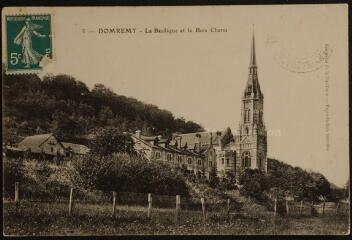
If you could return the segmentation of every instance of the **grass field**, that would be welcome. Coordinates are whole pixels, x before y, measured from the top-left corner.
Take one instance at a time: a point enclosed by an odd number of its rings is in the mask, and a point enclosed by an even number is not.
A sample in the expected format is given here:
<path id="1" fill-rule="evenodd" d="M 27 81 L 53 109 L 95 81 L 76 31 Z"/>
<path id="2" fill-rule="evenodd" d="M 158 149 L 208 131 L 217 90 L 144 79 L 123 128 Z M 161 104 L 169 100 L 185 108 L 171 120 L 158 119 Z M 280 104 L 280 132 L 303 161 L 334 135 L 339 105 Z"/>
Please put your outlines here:
<path id="1" fill-rule="evenodd" d="M 276 217 L 276 220 L 270 215 L 264 215 L 250 216 L 243 214 L 231 214 L 230 219 L 227 218 L 225 213 L 209 213 L 206 222 L 203 222 L 201 212 L 189 211 L 181 211 L 180 216 L 179 223 L 175 223 L 175 217 L 173 209 L 153 209 L 151 219 L 147 219 L 147 209 L 144 207 L 137 207 L 117 206 L 116 217 L 113 217 L 111 211 L 112 209 L 111 204 L 85 204 L 75 203 L 73 210 L 73 215 L 69 218 L 67 203 L 51 203 L 29 202 L 21 202 L 17 212 L 13 202 L 5 202 L 3 205 L 3 231 L 4 235 L 26 236 L 41 235 L 150 235 L 158 234 L 165 235 L 199 234 L 214 235 L 237 235 L 258 234 L 269 235 L 278 234 L 282 235 L 291 234 L 305 234 L 309 235 L 313 234 L 326 235 L 344 235 L 349 233 L 349 218 L 345 215 L 333 215 L 314 217 Z"/>

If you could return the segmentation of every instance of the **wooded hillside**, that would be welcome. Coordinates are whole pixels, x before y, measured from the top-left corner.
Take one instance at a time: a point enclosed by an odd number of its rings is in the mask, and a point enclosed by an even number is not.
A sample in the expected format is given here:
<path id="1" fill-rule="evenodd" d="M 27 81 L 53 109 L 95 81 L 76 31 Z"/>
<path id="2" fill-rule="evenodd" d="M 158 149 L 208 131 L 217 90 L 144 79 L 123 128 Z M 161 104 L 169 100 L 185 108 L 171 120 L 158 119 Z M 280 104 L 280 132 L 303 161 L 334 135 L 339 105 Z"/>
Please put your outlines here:
<path id="1" fill-rule="evenodd" d="M 319 196 L 323 196 L 332 201 L 345 198 L 348 196 L 347 186 L 344 188 L 339 188 L 332 184 L 320 173 L 305 170 L 299 167 L 294 167 L 290 165 L 280 161 L 273 159 L 268 159 L 268 180 L 271 188 L 276 188 L 282 191 L 286 191 L 295 196 L 301 199 L 317 200 Z"/>
<path id="2" fill-rule="evenodd" d="M 187 121 L 183 118 L 175 118 L 170 111 L 159 109 L 156 105 L 146 104 L 133 98 L 129 98 L 115 93 L 110 89 L 101 84 L 97 84 L 90 90 L 83 82 L 79 81 L 72 77 L 67 75 L 45 76 L 42 81 L 37 75 L 7 75 L 3 74 L 3 90 L 4 112 L 3 110 L 6 131 L 4 134 L 7 142 L 16 142 L 19 136 L 23 136 L 48 132 L 53 132 L 62 140 L 77 142 L 100 127 L 113 126 L 123 131 L 132 132 L 140 128 L 145 135 L 159 134 L 163 135 L 167 135 L 173 132 L 189 133 L 203 130 L 202 126 L 191 121 Z"/>

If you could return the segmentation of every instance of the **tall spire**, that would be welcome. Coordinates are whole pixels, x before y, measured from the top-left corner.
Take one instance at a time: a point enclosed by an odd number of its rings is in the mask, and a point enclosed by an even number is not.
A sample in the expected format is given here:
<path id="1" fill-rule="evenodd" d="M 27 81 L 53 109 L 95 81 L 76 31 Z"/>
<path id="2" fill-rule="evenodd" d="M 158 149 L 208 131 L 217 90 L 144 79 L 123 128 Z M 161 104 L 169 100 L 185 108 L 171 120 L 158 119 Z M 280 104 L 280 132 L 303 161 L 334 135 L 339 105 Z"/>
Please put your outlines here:
<path id="1" fill-rule="evenodd" d="M 262 97 L 262 95 L 259 84 L 257 72 L 256 58 L 255 47 L 254 24 L 253 26 L 252 37 L 251 51 L 250 60 L 249 70 L 249 74 L 246 87 L 245 90 L 244 97 L 248 97 L 252 96 L 257 97 Z"/>
<path id="2" fill-rule="evenodd" d="M 251 54 L 250 59 L 250 66 L 256 66 L 256 61 L 255 46 L 255 41 L 254 30 L 254 26 L 253 24 L 252 40 Z"/>

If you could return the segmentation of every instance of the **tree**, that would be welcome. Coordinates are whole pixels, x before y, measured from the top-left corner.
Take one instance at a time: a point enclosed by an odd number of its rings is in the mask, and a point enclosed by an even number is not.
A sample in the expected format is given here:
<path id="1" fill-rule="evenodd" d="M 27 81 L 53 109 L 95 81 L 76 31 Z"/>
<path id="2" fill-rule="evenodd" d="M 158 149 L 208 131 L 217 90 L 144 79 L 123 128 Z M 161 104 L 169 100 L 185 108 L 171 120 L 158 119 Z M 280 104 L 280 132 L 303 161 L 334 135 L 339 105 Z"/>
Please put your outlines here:
<path id="1" fill-rule="evenodd" d="M 350 194 L 350 180 L 349 177 L 344 187 L 344 196 L 346 199 L 349 198 Z"/>
<path id="2" fill-rule="evenodd" d="M 3 72 L 3 118 L 9 120 L 4 123 L 4 128 L 9 130 L 4 137 L 7 141 L 17 142 L 19 136 L 26 136 L 41 133 L 53 132 L 67 141 L 78 142 L 82 135 L 98 126 L 103 127 L 108 125 L 116 127 L 123 131 L 131 132 L 139 129 L 143 129 L 143 134 L 148 135 L 162 135 L 166 136 L 177 131 L 184 133 L 200 131 L 204 129 L 198 124 L 183 118 L 175 118 L 172 113 L 166 110 L 160 109 L 156 106 L 151 104 L 145 104 L 136 99 L 123 96 L 117 94 L 107 87 L 101 84 L 96 84 L 91 91 L 88 88 L 84 83 L 68 75 L 46 75 L 42 81 L 36 74 L 16 75 L 8 75 Z"/>
<path id="3" fill-rule="evenodd" d="M 61 140 L 70 140 L 75 139 L 83 133 L 84 133 L 84 126 L 78 123 L 78 121 L 73 117 L 65 113 L 60 111 L 56 111 L 53 115 L 53 120 L 51 129 L 55 136 L 56 136 Z"/>
<path id="4" fill-rule="evenodd" d="M 102 157 L 92 154 L 81 156 L 74 156 L 72 160 L 73 169 L 70 173 L 71 179 L 80 187 L 108 191 L 131 192 L 149 193 L 173 195 L 181 194 L 187 197 L 189 190 L 180 171 L 176 171 L 169 166 L 168 164 L 164 163 L 144 160 L 137 157 L 126 154 L 114 154 Z"/>
<path id="5" fill-rule="evenodd" d="M 225 132 L 221 140 L 222 145 L 226 145 L 230 143 L 230 142 L 234 142 L 234 137 L 232 133 L 230 128 L 228 128 L 230 127 L 226 128 Z"/>
<path id="6" fill-rule="evenodd" d="M 217 168 L 213 167 L 212 166 L 209 178 L 209 185 L 214 188 L 218 186 L 219 182 L 219 179 L 217 175 L 216 169 Z"/>
<path id="7" fill-rule="evenodd" d="M 259 200 L 262 200 L 263 196 L 263 192 L 269 189 L 269 185 L 268 180 L 264 173 L 257 169 L 245 169 L 240 175 L 239 181 L 242 186 L 241 190 L 241 194 L 255 198 Z"/>
<path id="8" fill-rule="evenodd" d="M 106 106 L 105 106 L 100 110 L 99 114 L 99 118 L 100 122 L 103 126 L 106 125 L 110 125 L 111 122 L 113 118 L 113 113 L 110 107 Z"/>
<path id="9" fill-rule="evenodd" d="M 220 182 L 220 188 L 222 188 L 224 190 L 232 190 L 236 189 L 236 174 L 234 170 L 230 171 L 228 171 L 226 172 L 224 177 Z"/>
<path id="10" fill-rule="evenodd" d="M 95 138 L 90 145 L 92 153 L 103 156 L 111 155 L 113 153 L 122 153 L 135 154 L 133 143 L 131 136 L 121 133 L 120 130 L 114 127 L 106 127 L 97 130 Z"/>

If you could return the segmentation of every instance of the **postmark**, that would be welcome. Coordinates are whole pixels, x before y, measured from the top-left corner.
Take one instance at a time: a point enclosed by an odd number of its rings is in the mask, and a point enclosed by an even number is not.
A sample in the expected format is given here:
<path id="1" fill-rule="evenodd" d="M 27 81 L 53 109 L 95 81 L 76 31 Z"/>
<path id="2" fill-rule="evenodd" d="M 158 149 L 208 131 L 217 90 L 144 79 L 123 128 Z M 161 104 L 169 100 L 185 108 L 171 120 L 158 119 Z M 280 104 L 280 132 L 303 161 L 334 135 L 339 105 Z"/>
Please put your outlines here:
<path id="1" fill-rule="evenodd" d="M 283 9 L 282 15 L 278 15 L 277 20 L 272 26 L 272 30 L 268 34 L 265 43 L 268 51 L 276 63 L 285 70 L 296 73 L 306 73 L 315 71 L 322 68 L 325 64 L 326 58 L 330 58 L 333 52 L 333 44 L 327 41 L 328 37 L 327 33 L 321 26 L 327 25 L 329 23 L 326 14 L 318 11 L 314 18 L 308 26 L 303 20 L 307 13 L 308 9 L 303 9 L 299 11 L 293 11 L 291 8 Z"/>
<path id="2" fill-rule="evenodd" d="M 321 46 L 317 46 L 313 49 L 304 51 L 294 51 L 288 50 L 291 48 L 285 47 L 284 43 L 274 37 L 269 37 L 266 42 L 267 46 L 271 49 L 273 56 L 274 61 L 283 68 L 291 72 L 300 73 L 306 73 L 310 72 L 315 71 L 323 67 L 325 64 L 326 59 L 330 57 L 333 51 L 333 49 L 327 44 Z"/>
<path id="3" fill-rule="evenodd" d="M 52 16 L 49 14 L 27 14 L 25 15 L 9 15 L 5 16 L 6 36 L 6 61 L 5 61 L 7 73 L 37 73 L 41 71 L 45 65 L 51 62 L 53 58 L 52 33 Z"/>

